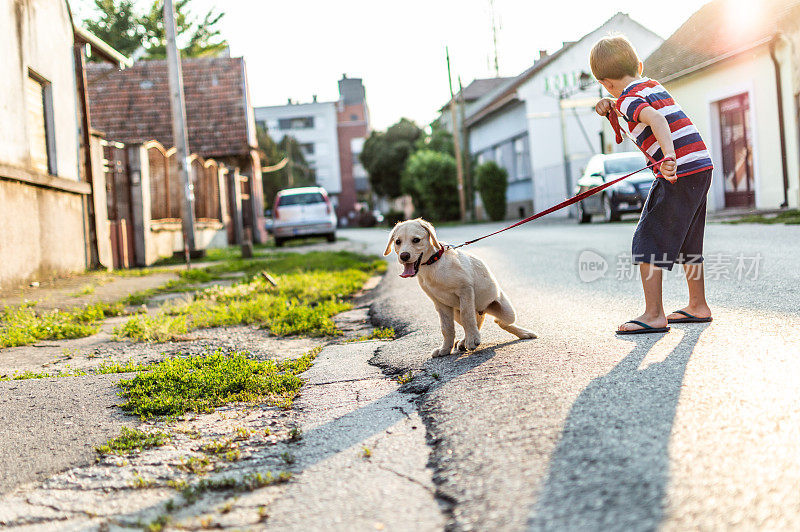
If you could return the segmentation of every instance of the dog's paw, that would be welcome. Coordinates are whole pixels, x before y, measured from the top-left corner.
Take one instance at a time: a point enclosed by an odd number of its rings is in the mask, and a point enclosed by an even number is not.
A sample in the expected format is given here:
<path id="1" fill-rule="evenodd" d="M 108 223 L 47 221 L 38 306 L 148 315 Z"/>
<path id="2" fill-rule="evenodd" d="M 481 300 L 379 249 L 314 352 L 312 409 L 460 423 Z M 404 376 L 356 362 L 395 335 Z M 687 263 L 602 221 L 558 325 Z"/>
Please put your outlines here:
<path id="1" fill-rule="evenodd" d="M 473 350 L 477 348 L 481 342 L 481 338 L 479 333 L 475 335 L 467 335 L 460 343 L 464 345 L 465 350 Z"/>
<path id="2" fill-rule="evenodd" d="M 435 349 L 431 352 L 431 356 L 434 358 L 438 357 L 447 356 L 451 354 L 452 348 L 448 348 L 443 347 L 436 349 Z"/>
<path id="3" fill-rule="evenodd" d="M 465 342 L 465 339 L 461 339 L 463 340 L 458 341 L 456 345 L 456 350 L 462 352 L 467 350 Z"/>
<path id="4" fill-rule="evenodd" d="M 538 338 L 537 334 L 532 331 L 528 330 L 522 330 L 520 334 L 519 338 L 524 339 L 534 339 Z"/>

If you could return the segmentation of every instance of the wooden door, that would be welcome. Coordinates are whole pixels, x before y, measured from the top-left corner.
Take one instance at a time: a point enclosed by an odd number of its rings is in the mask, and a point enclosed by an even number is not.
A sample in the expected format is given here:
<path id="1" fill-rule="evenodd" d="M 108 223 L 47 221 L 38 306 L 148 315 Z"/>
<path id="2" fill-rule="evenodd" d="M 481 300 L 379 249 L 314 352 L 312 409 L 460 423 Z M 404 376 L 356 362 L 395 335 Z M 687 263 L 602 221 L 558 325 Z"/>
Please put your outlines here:
<path id="1" fill-rule="evenodd" d="M 725 207 L 751 207 L 755 205 L 754 178 L 752 159 L 752 151 L 749 118 L 749 99 L 746 93 L 720 101 L 719 105 L 722 147 L 722 162 L 724 182 Z"/>

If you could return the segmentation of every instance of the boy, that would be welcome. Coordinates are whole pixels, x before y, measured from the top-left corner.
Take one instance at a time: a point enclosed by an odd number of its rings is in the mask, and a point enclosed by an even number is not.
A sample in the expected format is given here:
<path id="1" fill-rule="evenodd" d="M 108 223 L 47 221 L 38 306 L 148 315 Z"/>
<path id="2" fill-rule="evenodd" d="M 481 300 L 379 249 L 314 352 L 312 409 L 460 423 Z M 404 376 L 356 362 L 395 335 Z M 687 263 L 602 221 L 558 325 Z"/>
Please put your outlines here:
<path id="1" fill-rule="evenodd" d="M 706 209 L 706 197 L 711 183 L 712 163 L 709 154 L 695 126 L 662 86 L 655 81 L 642 77 L 642 64 L 630 42 L 623 36 L 613 36 L 599 40 L 590 52 L 590 67 L 596 79 L 617 101 L 603 97 L 596 106 L 596 112 L 603 117 L 614 110 L 626 120 L 637 145 L 657 161 L 667 158 L 656 171 L 656 178 L 650 190 L 633 238 L 632 251 L 634 264 L 639 264 L 645 299 L 645 310 L 642 315 L 619 326 L 616 334 L 636 334 L 668 332 L 668 323 L 711 322 L 711 311 L 705 299 L 702 251 Z M 689 305 L 666 316 L 662 305 L 662 269 L 671 270 L 675 263 L 683 263 L 689 292 Z"/>

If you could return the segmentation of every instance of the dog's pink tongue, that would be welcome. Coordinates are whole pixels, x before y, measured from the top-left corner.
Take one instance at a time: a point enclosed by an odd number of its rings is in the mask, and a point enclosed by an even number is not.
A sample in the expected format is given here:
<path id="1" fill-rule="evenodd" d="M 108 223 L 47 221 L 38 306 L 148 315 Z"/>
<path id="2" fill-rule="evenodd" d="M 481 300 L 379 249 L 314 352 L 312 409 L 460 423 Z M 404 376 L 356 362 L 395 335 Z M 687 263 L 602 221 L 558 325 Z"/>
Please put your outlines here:
<path id="1" fill-rule="evenodd" d="M 399 275 L 404 278 L 413 277 L 415 274 L 414 263 L 404 263 L 404 271 Z"/>

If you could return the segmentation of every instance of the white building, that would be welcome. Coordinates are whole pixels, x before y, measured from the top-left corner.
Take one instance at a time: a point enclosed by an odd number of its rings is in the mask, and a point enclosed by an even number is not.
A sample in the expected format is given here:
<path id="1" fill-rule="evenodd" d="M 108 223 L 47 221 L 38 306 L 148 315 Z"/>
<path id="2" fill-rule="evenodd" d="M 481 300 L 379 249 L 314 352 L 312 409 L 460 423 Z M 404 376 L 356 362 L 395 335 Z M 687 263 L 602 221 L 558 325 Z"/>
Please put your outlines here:
<path id="1" fill-rule="evenodd" d="M 300 145 L 306 160 L 315 170 L 318 185 L 326 189 L 331 195 L 334 204 L 338 204 L 338 195 L 342 190 L 339 155 L 337 124 L 337 102 L 311 102 L 276 106 L 258 107 L 254 109 L 256 124 L 266 128 L 273 139 L 278 143 L 286 134 L 295 138 Z"/>
<path id="2" fill-rule="evenodd" d="M 646 57 L 662 43 L 663 39 L 623 13 L 618 13 L 601 26 L 576 41 L 564 43 L 563 47 L 552 54 L 540 53 L 539 59 L 527 70 L 486 95 L 474 107 L 475 111 L 466 117 L 470 151 L 479 161 L 494 160 L 509 171 L 508 204 L 507 216 L 513 218 L 526 216 L 535 210 L 541 210 L 559 202 L 572 194 L 575 183 L 591 155 L 605 151 L 637 149 L 628 141 L 620 147 L 615 147 L 606 121 L 594 113 L 594 106 L 600 94 L 598 85 L 594 82 L 584 91 L 578 90 L 582 81 L 592 81 L 588 62 L 589 52 L 597 40 L 610 34 L 621 33 L 629 38 L 642 58 Z M 566 216 L 568 211 L 560 211 L 553 216 Z"/>
<path id="3" fill-rule="evenodd" d="M 800 77 L 800 2 L 796 0 L 765 0 L 752 9 L 740 2 L 719 0 L 706 4 L 684 23 L 645 63 L 645 74 L 662 82 L 697 127 L 710 150 L 715 167 L 709 197 L 709 209 L 738 208 L 775 209 L 786 207 L 797 208 L 800 201 L 799 127 Z"/>

